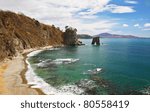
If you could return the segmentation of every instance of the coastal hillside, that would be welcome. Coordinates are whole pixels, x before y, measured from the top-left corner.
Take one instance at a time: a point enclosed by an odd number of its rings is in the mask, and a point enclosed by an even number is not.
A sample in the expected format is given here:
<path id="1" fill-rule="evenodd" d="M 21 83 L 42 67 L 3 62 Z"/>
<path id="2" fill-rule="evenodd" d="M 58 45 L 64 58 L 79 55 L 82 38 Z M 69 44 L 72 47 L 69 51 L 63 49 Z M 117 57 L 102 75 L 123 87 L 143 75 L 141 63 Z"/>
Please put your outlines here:
<path id="1" fill-rule="evenodd" d="M 85 34 L 78 34 L 78 38 L 81 39 L 91 39 L 96 36 L 99 36 L 101 38 L 141 38 L 136 36 L 130 35 L 124 35 L 114 34 L 106 33 L 102 33 L 94 36 L 92 36 Z"/>
<path id="2" fill-rule="evenodd" d="M 30 48 L 41 47 L 51 45 L 60 45 L 64 43 L 64 38 L 63 40 L 64 33 L 58 28 L 57 28 L 53 25 L 46 25 L 41 23 L 33 18 L 30 18 L 26 16 L 23 14 L 18 14 L 8 11 L 0 11 L 0 61 L 4 59 L 5 58 L 9 58 L 15 55 L 19 51 Z"/>
<path id="3" fill-rule="evenodd" d="M 91 35 L 85 34 L 79 34 L 77 35 L 79 39 L 92 39 L 93 37 Z"/>
<path id="4" fill-rule="evenodd" d="M 131 35 L 124 35 L 114 34 L 106 33 L 102 33 L 98 35 L 102 38 L 139 38 L 139 37 Z"/>

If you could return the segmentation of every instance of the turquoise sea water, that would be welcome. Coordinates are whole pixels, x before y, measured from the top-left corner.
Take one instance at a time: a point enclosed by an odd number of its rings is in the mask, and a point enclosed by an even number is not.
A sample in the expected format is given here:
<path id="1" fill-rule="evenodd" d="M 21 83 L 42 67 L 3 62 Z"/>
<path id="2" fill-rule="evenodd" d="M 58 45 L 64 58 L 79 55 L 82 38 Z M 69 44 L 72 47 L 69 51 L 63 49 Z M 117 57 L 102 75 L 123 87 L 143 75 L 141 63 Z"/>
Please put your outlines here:
<path id="1" fill-rule="evenodd" d="M 112 39 L 103 38 L 101 41 L 101 46 L 97 46 L 91 45 L 91 39 L 84 40 L 80 40 L 87 45 L 83 46 L 58 48 L 51 50 L 47 50 L 42 52 L 37 55 L 30 58 L 29 61 L 34 69 L 35 73 L 45 81 L 55 88 L 61 87 L 65 85 L 76 85 L 80 88 L 84 89 L 84 94 L 144 94 L 141 92 L 150 86 L 150 39 L 126 39 L 122 38 L 116 39 Z"/>

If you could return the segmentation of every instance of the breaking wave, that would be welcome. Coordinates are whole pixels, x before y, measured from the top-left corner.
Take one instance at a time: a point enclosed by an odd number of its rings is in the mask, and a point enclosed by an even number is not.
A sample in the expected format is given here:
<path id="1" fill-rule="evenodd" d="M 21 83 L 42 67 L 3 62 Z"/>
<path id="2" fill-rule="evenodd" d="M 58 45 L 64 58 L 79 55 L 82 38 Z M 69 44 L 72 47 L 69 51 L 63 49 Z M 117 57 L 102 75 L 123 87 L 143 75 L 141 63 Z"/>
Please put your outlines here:
<path id="1" fill-rule="evenodd" d="M 76 85 L 66 85 L 59 87 L 56 88 L 50 85 L 43 80 L 43 79 L 36 75 L 36 74 L 28 61 L 28 59 L 32 56 L 36 55 L 42 51 L 43 50 L 40 50 L 32 52 L 27 55 L 29 57 L 26 60 L 27 66 L 28 64 L 27 69 L 28 69 L 25 75 L 29 85 L 32 87 L 30 88 L 38 88 L 42 90 L 45 94 L 49 94 L 50 96 L 50 94 L 61 95 L 70 95 L 77 94 L 81 94 L 85 91 L 81 88 L 80 88 Z M 52 60 L 42 61 L 42 62 L 38 64 L 38 66 L 42 66 L 45 64 L 42 64 L 46 62 L 57 64 L 66 64 L 73 63 L 79 60 L 80 59 L 76 59 L 68 58 L 66 59 L 60 59 Z"/>
<path id="2" fill-rule="evenodd" d="M 79 61 L 79 59 L 68 58 L 64 59 L 59 59 L 53 60 L 49 59 L 41 62 L 36 65 L 41 68 L 45 68 L 53 65 L 68 64 L 74 63 L 78 61 Z"/>
<path id="3" fill-rule="evenodd" d="M 95 75 L 96 74 L 100 73 L 102 70 L 102 68 L 96 68 L 96 69 L 85 71 L 87 72 L 83 72 L 83 74 Z"/>

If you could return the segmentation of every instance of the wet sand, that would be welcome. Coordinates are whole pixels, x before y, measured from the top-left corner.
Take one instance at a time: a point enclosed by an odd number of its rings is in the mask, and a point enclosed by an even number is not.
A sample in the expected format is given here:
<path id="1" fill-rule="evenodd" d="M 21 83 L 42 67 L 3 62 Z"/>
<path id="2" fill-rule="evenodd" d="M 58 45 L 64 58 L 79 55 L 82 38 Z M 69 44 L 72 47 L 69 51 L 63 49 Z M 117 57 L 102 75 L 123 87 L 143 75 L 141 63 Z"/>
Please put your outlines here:
<path id="1" fill-rule="evenodd" d="M 31 85 L 29 85 L 28 86 L 27 81 L 25 77 L 25 74 L 27 70 L 27 65 L 25 61 L 27 57 L 27 54 L 33 51 L 41 49 L 39 50 L 42 50 L 47 49 L 52 47 L 53 46 L 49 46 L 47 47 L 32 49 L 24 50 L 21 54 L 17 53 L 19 54 L 11 60 L 8 59 L 0 63 L 0 94 L 3 95 L 44 95 L 44 93 L 38 88 L 31 88 Z"/>
<path id="2" fill-rule="evenodd" d="M 22 78 L 24 77 L 20 76 L 24 74 L 21 74 L 24 69 L 25 71 L 25 67 L 24 58 L 22 55 L 18 55 L 18 56 L 14 58 L 11 60 L 9 60 L 3 63 L 4 65 L 8 65 L 7 66 L 3 72 L 1 74 L 2 79 L 1 77 L 2 85 L 0 86 L 3 86 L 1 90 L 1 94 L 6 95 L 38 95 L 38 93 L 35 89 L 31 89 L 28 84 L 23 83 L 23 82 Z"/>
<path id="3" fill-rule="evenodd" d="M 2 94 L 6 93 L 5 81 L 4 80 L 3 74 L 5 70 L 7 67 L 7 65 L 6 64 L 2 64 L 0 67 L 0 94 Z"/>

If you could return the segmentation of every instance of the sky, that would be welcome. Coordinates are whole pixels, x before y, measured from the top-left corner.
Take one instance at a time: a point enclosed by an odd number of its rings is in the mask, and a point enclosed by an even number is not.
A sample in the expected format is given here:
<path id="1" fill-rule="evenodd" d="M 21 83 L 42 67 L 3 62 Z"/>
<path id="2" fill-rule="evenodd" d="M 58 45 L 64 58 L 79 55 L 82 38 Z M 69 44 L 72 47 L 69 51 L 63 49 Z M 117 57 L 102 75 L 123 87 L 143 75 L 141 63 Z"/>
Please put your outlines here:
<path id="1" fill-rule="evenodd" d="M 133 35 L 143 37 L 150 37 L 150 0 L 0 0 L 0 9 L 3 10 L 9 10 L 18 13 L 22 13 L 26 15 L 36 19 L 43 23 L 52 25 L 52 24 L 63 29 L 66 27 L 64 26 L 70 26 L 78 29 L 78 33 L 83 34 L 97 35 L 98 34 L 107 32 L 108 33 L 127 35 Z"/>

